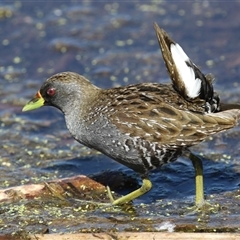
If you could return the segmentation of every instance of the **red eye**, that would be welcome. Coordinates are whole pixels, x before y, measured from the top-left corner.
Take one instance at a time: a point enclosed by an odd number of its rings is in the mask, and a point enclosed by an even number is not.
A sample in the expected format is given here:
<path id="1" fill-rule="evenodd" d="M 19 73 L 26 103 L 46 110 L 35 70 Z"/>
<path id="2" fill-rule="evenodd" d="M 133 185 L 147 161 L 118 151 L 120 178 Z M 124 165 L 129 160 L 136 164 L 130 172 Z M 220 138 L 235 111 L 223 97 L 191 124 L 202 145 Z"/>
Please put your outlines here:
<path id="1" fill-rule="evenodd" d="M 48 96 L 52 97 L 53 96 L 54 96 L 56 91 L 55 88 L 49 88 L 47 91 Z"/>

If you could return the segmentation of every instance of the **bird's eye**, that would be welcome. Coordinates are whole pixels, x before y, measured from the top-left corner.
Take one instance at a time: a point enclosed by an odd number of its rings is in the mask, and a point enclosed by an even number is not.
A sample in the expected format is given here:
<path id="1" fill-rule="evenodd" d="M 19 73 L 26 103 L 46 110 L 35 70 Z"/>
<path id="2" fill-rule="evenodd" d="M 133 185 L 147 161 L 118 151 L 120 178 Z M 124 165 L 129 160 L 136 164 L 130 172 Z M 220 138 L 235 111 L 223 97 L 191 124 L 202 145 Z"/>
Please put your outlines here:
<path id="1" fill-rule="evenodd" d="M 55 95 L 56 91 L 55 88 L 49 88 L 47 91 L 47 95 L 51 97 Z"/>

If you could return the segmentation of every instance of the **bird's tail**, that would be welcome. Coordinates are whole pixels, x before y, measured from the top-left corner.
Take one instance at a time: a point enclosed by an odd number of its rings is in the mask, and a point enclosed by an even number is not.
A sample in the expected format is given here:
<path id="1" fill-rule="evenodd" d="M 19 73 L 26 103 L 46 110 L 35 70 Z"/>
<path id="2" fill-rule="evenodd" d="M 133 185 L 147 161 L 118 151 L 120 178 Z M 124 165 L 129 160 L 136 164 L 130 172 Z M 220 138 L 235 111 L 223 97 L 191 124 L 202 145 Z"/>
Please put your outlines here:
<path id="1" fill-rule="evenodd" d="M 228 129 L 238 125 L 238 124 L 240 120 L 240 104 L 221 104 L 221 109 L 219 112 L 215 113 L 211 113 L 206 115 L 207 116 L 213 116 L 216 121 L 217 121 L 220 127 L 221 125 L 223 129 Z"/>
<path id="2" fill-rule="evenodd" d="M 188 101 L 196 102 L 195 100 L 199 99 L 203 101 L 203 107 L 205 107 L 205 112 L 209 113 L 219 111 L 219 105 L 220 103 L 219 96 L 214 92 L 212 83 L 213 81 L 213 77 L 209 75 L 204 75 L 200 70 L 191 60 L 186 54 L 183 50 L 180 45 L 173 41 L 166 32 L 155 23 L 154 24 L 156 34 L 166 67 L 173 84 L 173 86 L 178 93 Z"/>

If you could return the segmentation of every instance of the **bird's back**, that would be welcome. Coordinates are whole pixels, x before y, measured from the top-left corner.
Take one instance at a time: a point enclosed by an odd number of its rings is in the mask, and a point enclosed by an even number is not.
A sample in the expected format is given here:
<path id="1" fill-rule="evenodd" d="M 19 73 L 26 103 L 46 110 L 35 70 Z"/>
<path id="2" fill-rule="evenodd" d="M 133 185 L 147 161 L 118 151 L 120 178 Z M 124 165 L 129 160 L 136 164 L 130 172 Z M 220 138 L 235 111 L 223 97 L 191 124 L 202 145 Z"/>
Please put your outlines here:
<path id="1" fill-rule="evenodd" d="M 202 141 L 210 135 L 226 130 L 235 126 L 240 118 L 240 109 L 232 109 L 228 109 L 214 113 L 206 113 L 204 107 L 203 101 L 190 102 L 184 99 L 171 85 L 163 84 L 158 84 L 144 83 L 106 90 L 102 90 L 102 95 L 98 97 L 98 101 L 92 109 L 95 114 L 94 108 L 100 109 L 99 113 L 105 115 L 108 119 L 110 124 L 114 125 L 121 133 L 133 138 L 137 137 L 153 143 L 157 143 L 162 147 L 166 147 L 170 149 L 175 149 L 179 147 L 192 146 Z M 240 108 L 240 105 L 235 104 L 234 108 Z"/>

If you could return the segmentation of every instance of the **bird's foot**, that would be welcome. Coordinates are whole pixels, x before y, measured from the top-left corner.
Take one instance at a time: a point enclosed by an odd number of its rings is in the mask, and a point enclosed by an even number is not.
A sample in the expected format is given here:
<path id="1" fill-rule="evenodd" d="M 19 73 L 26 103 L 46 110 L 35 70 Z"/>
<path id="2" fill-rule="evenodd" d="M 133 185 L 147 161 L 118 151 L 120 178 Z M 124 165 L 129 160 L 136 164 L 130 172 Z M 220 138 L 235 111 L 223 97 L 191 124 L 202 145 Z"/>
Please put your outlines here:
<path id="1" fill-rule="evenodd" d="M 137 198 L 141 196 L 147 192 L 152 188 L 152 184 L 150 180 L 145 178 L 143 181 L 142 186 L 138 189 L 130 193 L 115 200 L 114 199 L 112 195 L 111 191 L 109 187 L 107 187 L 107 192 L 109 197 L 112 204 L 113 205 L 122 205 L 126 203 L 128 203 Z"/>
<path id="2" fill-rule="evenodd" d="M 217 204 L 213 204 L 208 201 L 204 200 L 202 202 L 195 205 L 191 207 L 189 207 L 187 208 L 187 212 L 186 214 L 200 213 L 205 215 L 208 214 L 217 213 L 220 209 L 220 205 L 216 203 Z"/>
<path id="3" fill-rule="evenodd" d="M 112 192 L 109 187 L 108 185 L 107 187 L 107 193 L 110 200 L 111 205 L 121 205 L 125 204 L 129 202 L 131 202 L 132 199 L 131 198 L 130 199 L 128 195 L 120 197 L 121 198 L 114 199 Z"/>
<path id="4" fill-rule="evenodd" d="M 113 197 L 112 193 L 109 187 L 110 186 L 105 187 L 107 188 L 107 193 L 111 203 L 112 204 L 114 205 L 114 201 L 115 201 Z"/>

